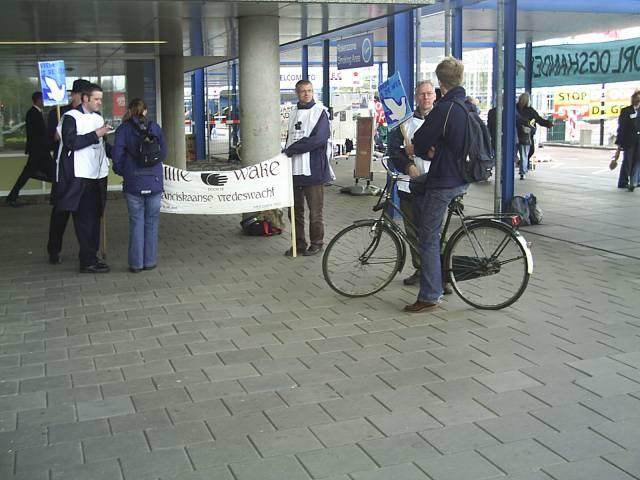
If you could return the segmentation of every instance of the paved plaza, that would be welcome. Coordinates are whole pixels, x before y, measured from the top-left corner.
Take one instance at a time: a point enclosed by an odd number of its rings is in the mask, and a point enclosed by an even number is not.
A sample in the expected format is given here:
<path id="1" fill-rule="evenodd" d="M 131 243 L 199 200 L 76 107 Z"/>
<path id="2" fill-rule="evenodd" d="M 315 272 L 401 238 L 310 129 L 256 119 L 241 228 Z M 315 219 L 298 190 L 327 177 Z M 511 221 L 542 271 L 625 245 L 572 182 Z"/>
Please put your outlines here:
<path id="1" fill-rule="evenodd" d="M 77 247 L 71 224 L 66 234 L 62 265 L 48 265 L 45 248 L 50 207 L 45 204 L 0 209 L 0 474 L 2 480 L 580 480 L 640 480 L 640 194 L 615 189 L 617 172 L 608 172 L 608 151 L 545 147 L 535 172 L 516 184 L 517 193 L 534 192 L 545 214 L 544 225 L 522 229 L 534 252 L 535 270 L 524 296 L 512 307 L 496 312 L 473 310 L 453 294 L 433 313 L 405 314 L 401 307 L 416 300 L 417 288 L 402 286 L 409 267 L 378 295 L 361 299 L 343 298 L 329 290 L 321 275 L 321 257 L 284 258 L 288 237 L 261 238 L 241 236 L 238 216 L 161 216 L 159 268 L 135 275 L 126 271 L 127 217 L 123 199 L 109 200 L 107 226 L 109 275 L 78 274 Z M 374 198 L 341 195 L 338 187 L 351 184 L 351 162 L 338 163 L 336 185 L 326 188 L 327 240 L 353 220 L 370 216 Z M 472 186 L 465 202 L 469 212 L 482 212 L 492 208 L 492 183 Z"/>

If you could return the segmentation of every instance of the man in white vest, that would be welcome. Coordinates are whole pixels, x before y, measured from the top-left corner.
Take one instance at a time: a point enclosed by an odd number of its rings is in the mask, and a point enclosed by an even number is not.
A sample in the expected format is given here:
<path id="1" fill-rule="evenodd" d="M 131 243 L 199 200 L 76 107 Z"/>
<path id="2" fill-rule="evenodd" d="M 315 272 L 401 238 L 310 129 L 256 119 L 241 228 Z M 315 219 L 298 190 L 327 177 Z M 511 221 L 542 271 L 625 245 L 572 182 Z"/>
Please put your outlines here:
<path id="1" fill-rule="evenodd" d="M 57 162 L 57 175 L 56 208 L 72 212 L 75 230 L 79 245 L 80 273 L 105 273 L 110 271 L 108 265 L 99 261 L 97 256 L 100 240 L 100 219 L 103 213 L 106 200 L 107 179 L 109 168 L 108 153 L 109 145 L 104 142 L 105 135 L 112 130 L 99 113 L 102 102 L 103 91 L 97 84 L 89 84 L 81 94 L 82 104 L 66 112 L 62 118 L 60 135 L 62 142 Z"/>
<path id="2" fill-rule="evenodd" d="M 427 173 L 431 162 L 428 158 L 424 158 L 414 155 L 413 144 L 410 142 L 415 132 L 422 124 L 425 118 L 432 110 L 436 96 L 434 85 L 430 80 L 419 81 L 415 89 L 415 99 L 416 107 L 413 117 L 408 120 L 400 127 L 393 130 L 389 136 L 387 152 L 393 165 L 401 174 L 398 180 L 398 192 L 400 200 L 400 208 L 404 217 L 405 230 L 410 240 L 417 246 L 417 221 L 420 217 L 416 210 L 420 202 L 412 202 L 413 196 L 410 190 L 410 178 Z M 414 285 L 418 283 L 420 278 L 420 255 L 411 249 L 412 262 L 415 272 L 402 282 L 406 285 Z M 405 129 L 406 137 L 406 142 L 401 129 Z"/>
<path id="3" fill-rule="evenodd" d="M 284 153 L 292 159 L 294 194 L 294 201 L 297 253 L 307 256 L 314 255 L 322 251 L 324 235 L 323 211 L 324 185 L 334 178 L 330 163 L 331 154 L 329 113 L 326 108 L 315 103 L 312 83 L 307 80 L 300 80 L 296 85 L 296 91 L 299 101 L 292 109 L 289 120 L 287 140 Z M 304 207 L 305 199 L 309 210 L 309 243 L 306 241 Z M 292 256 L 292 249 L 285 251 L 286 256 Z"/>

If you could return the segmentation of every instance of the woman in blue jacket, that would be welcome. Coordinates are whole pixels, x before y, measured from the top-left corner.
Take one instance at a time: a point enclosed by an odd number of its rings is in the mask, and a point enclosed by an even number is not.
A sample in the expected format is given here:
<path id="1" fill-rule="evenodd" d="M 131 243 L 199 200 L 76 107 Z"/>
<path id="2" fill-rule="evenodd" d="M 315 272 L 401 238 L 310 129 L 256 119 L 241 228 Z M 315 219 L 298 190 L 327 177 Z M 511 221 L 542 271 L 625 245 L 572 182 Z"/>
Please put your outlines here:
<path id="1" fill-rule="evenodd" d="M 129 270 L 133 273 L 154 269 L 157 264 L 158 228 L 160 212 L 161 195 L 163 190 L 163 169 L 162 162 L 166 156 L 166 145 L 162 130 L 158 124 L 146 119 L 147 107 L 142 99 L 136 98 L 130 102 L 122 123 L 117 129 L 115 135 L 115 143 L 112 154 L 114 172 L 123 177 L 123 191 L 127 203 L 129 218 L 129 239 L 128 258 Z M 156 137 L 160 147 L 159 162 L 152 166 L 146 167 L 139 167 L 140 143 L 145 136 Z"/>

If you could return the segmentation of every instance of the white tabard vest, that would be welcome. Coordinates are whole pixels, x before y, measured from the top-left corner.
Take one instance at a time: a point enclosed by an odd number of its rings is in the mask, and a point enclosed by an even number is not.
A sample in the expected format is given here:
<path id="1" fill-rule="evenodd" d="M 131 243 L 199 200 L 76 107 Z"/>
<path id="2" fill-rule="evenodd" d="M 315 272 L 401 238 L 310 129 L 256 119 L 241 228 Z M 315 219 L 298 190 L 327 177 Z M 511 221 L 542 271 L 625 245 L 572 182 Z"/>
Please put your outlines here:
<path id="1" fill-rule="evenodd" d="M 81 178 L 98 179 L 106 177 L 109 172 L 109 164 L 104 145 L 103 137 L 100 137 L 99 143 L 91 145 L 80 150 L 70 152 L 74 157 L 74 172 L 76 178 Z M 77 135 L 83 135 L 94 131 L 104 125 L 104 120 L 102 116 L 96 113 L 84 113 L 72 108 L 63 115 L 71 115 L 75 119 Z M 60 136 L 62 139 L 62 120 L 58 126 Z M 59 169 L 59 156 L 58 154 L 57 164 Z M 62 149 L 62 141 L 61 143 L 60 152 Z"/>
<path id="2" fill-rule="evenodd" d="M 406 121 L 405 124 L 407 131 L 407 136 L 412 140 L 416 131 L 421 127 L 425 120 L 414 116 Z M 430 167 L 431 161 L 422 158 L 416 155 L 413 160 L 421 175 L 427 173 Z M 410 193 L 409 184 L 410 177 L 408 175 L 400 174 L 398 180 L 398 190 L 408 193 Z"/>
<path id="3" fill-rule="evenodd" d="M 326 108 L 316 103 L 314 106 L 308 109 L 298 109 L 296 105 L 292 108 L 289 119 L 287 139 L 285 148 L 287 148 L 292 144 L 301 139 L 309 136 L 323 113 L 328 112 Z M 292 171 L 293 175 L 298 175 L 311 176 L 310 157 L 310 153 L 305 153 L 292 156 Z M 327 161 L 329 162 L 332 156 L 332 146 L 330 140 L 327 145 Z M 298 130 L 294 127 L 300 122 Z"/>

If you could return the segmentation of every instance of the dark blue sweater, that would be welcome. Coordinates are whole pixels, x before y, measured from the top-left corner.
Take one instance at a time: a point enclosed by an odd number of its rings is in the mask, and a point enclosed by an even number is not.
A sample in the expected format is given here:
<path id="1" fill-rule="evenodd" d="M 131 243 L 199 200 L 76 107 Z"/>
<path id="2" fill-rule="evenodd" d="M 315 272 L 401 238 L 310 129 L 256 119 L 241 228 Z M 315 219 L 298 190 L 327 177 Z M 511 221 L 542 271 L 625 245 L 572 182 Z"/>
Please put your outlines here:
<path id="1" fill-rule="evenodd" d="M 141 168 L 137 166 L 136 159 L 141 133 L 135 125 L 139 124 L 139 119 L 135 117 L 121 124 L 117 129 L 115 135 L 115 143 L 113 149 L 113 171 L 124 178 L 123 192 L 140 195 L 143 193 L 158 193 L 163 191 L 163 170 L 162 162 L 148 168 Z M 164 162 L 166 155 L 166 145 L 163 133 L 159 125 L 154 122 L 149 122 L 148 126 L 150 133 L 159 138 L 161 149 L 161 158 Z"/>
<path id="2" fill-rule="evenodd" d="M 432 160 L 425 185 L 426 189 L 442 189 L 460 186 L 466 183 L 459 169 L 457 160 L 462 156 L 467 118 L 467 113 L 461 108 L 451 102 L 455 97 L 465 101 L 466 93 L 463 87 L 455 87 L 444 95 L 435 105 L 423 124 L 415 133 L 413 139 L 416 154 L 427 159 L 427 153 L 431 147 L 435 147 L 435 156 Z M 446 119 L 446 132 L 443 136 Z"/>
<path id="3" fill-rule="evenodd" d="M 304 137 L 290 145 L 283 153 L 290 157 L 296 154 L 310 153 L 310 166 L 311 176 L 293 175 L 293 182 L 294 186 L 299 186 L 322 185 L 331 181 L 331 175 L 329 167 L 329 163 L 326 154 L 327 146 L 330 136 L 330 129 L 328 116 L 326 112 L 320 115 L 320 118 L 308 137 Z M 307 109 L 312 108 L 316 103 L 313 101 L 305 105 L 298 103 L 297 109 Z"/>

